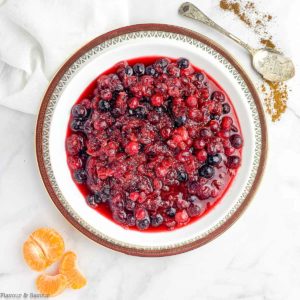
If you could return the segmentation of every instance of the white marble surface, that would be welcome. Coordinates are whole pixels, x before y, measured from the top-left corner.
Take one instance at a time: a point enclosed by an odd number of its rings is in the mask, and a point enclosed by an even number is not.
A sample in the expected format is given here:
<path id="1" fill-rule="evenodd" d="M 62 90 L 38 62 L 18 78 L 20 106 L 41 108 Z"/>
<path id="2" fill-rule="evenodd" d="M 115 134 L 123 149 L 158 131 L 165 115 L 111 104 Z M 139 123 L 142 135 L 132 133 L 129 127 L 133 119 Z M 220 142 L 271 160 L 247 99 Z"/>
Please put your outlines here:
<path id="1" fill-rule="evenodd" d="M 257 300 L 300 300 L 300 162 L 300 81 L 298 76 L 288 84 L 292 89 L 288 104 L 289 108 L 280 122 L 274 124 L 268 120 L 269 138 L 269 151 L 267 168 L 261 185 L 250 207 L 235 225 L 217 239 L 197 250 L 176 256 L 161 258 L 144 258 L 132 257 L 112 251 L 94 243 L 73 228 L 61 215 L 49 199 L 42 185 L 35 162 L 34 141 L 35 120 L 39 101 L 51 77 L 66 57 L 88 40 L 108 30 L 133 23 L 158 22 L 176 24 L 197 30 L 218 41 L 231 51 L 251 74 L 254 82 L 259 83 L 259 78 L 252 72 L 246 53 L 224 37 L 203 26 L 177 16 L 177 9 L 181 0 L 147 0 L 73 1 L 38 0 L 10 1 L 0 1 L 0 135 L 0 293 L 35 293 L 34 279 L 38 276 L 24 264 L 21 252 L 22 243 L 28 234 L 37 227 L 48 226 L 56 228 L 64 236 L 67 248 L 77 252 L 80 266 L 88 279 L 88 285 L 80 291 L 68 290 L 57 299 L 148 300 L 152 299 L 167 300 L 171 299 L 232 300 L 238 299 Z M 286 53 L 293 58 L 299 71 L 300 31 L 300 2 L 296 0 L 284 1 L 274 1 L 260 0 L 257 5 L 277 17 L 271 29 L 277 42 Z M 206 1 L 193 1 L 217 21 L 252 44 L 257 44 L 254 34 L 230 14 L 223 14 L 217 6 L 218 0 Z"/>

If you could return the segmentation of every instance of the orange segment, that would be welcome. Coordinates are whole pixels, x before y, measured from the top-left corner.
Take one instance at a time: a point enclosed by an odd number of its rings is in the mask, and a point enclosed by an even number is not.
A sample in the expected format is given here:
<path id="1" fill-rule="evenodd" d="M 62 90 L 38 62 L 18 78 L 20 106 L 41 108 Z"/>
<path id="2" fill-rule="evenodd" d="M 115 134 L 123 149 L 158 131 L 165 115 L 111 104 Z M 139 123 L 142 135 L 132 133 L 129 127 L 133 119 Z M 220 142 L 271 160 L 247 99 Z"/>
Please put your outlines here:
<path id="1" fill-rule="evenodd" d="M 42 271 L 62 256 L 64 252 L 64 242 L 62 238 L 55 230 L 48 228 L 40 228 L 32 233 L 28 239 L 25 242 L 23 246 L 23 255 L 25 260 L 29 266 L 34 270 L 38 271 Z"/>
<path id="2" fill-rule="evenodd" d="M 64 254 L 59 267 L 59 273 L 60 273 L 66 276 L 68 280 L 68 286 L 72 288 L 73 289 L 79 289 L 86 285 L 87 281 L 86 279 L 79 270 L 77 266 L 77 257 L 75 253 L 71 251 L 69 251 Z"/>
<path id="3" fill-rule="evenodd" d="M 33 269 L 33 270 L 40 271 L 45 270 L 48 265 L 48 261 L 44 254 L 42 250 L 33 240 L 29 238 L 24 244 L 23 247 L 23 255 L 25 260 L 29 266 L 29 267 Z"/>
<path id="4" fill-rule="evenodd" d="M 60 258 L 63 255 L 64 251 L 64 243 L 63 239 L 60 234 L 53 229 L 49 228 L 41 228 L 31 233 L 31 238 L 37 242 L 37 243 L 41 248 L 45 254 L 50 263 L 50 264 L 54 262 Z"/>
<path id="5" fill-rule="evenodd" d="M 42 274 L 36 279 L 36 286 L 39 292 L 44 295 L 51 296 L 55 296 L 61 293 L 67 286 L 67 277 L 61 274 L 54 275 L 50 275 Z"/>

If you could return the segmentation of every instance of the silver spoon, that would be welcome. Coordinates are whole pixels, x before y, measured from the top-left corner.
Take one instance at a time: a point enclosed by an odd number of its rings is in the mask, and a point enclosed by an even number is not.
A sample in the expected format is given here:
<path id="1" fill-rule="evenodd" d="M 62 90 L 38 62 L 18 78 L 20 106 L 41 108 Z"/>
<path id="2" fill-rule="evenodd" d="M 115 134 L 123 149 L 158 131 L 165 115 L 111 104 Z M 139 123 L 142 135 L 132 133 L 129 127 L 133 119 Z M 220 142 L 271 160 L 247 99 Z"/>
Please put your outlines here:
<path id="1" fill-rule="evenodd" d="M 192 3 L 186 2 L 181 5 L 179 9 L 179 14 L 183 16 L 191 18 L 201 22 L 217 30 L 233 40 L 246 49 L 252 56 L 252 62 L 253 66 L 257 71 L 259 73 L 267 80 L 275 82 L 287 80 L 291 78 L 295 75 L 295 69 L 293 63 L 290 58 L 286 57 L 280 52 L 269 48 L 255 49 L 251 47 L 247 44 L 234 35 L 230 33 L 226 30 L 217 24 L 207 16 L 194 5 Z"/>

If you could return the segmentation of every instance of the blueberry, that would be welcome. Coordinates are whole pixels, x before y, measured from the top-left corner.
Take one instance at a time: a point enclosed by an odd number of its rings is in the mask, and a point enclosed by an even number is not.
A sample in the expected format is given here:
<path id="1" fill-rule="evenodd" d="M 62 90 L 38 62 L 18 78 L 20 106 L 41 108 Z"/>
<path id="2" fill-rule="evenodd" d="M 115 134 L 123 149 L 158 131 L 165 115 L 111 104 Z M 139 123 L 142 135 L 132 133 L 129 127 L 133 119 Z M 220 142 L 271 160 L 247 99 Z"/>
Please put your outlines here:
<path id="1" fill-rule="evenodd" d="M 194 195 L 190 195 L 187 200 L 190 202 L 192 202 L 192 203 L 200 199 L 198 197 Z"/>
<path id="2" fill-rule="evenodd" d="M 87 175 L 85 170 L 81 169 L 82 170 L 76 170 L 73 175 L 75 180 L 77 180 L 75 181 L 81 184 L 84 183 L 87 179 Z"/>
<path id="3" fill-rule="evenodd" d="M 155 66 L 162 67 L 160 68 L 165 68 L 167 67 L 169 63 L 167 59 L 165 58 L 161 58 L 159 59 L 155 62 Z"/>
<path id="4" fill-rule="evenodd" d="M 177 179 L 181 182 L 184 182 L 188 180 L 188 175 L 187 173 L 182 171 L 178 171 L 177 175 Z"/>
<path id="5" fill-rule="evenodd" d="M 161 225 L 162 224 L 164 219 L 163 218 L 161 214 L 157 214 L 151 217 L 151 224 L 153 227 L 157 227 Z"/>
<path id="6" fill-rule="evenodd" d="M 119 108 L 115 108 L 111 111 L 111 115 L 115 118 L 116 118 L 120 117 L 121 113 L 121 112 Z"/>
<path id="7" fill-rule="evenodd" d="M 137 220 L 136 223 L 136 227 L 137 225 L 138 229 L 142 230 L 146 230 L 149 227 L 150 223 L 149 219 L 147 218 L 146 218 L 142 220 Z"/>
<path id="8" fill-rule="evenodd" d="M 228 114 L 229 113 L 231 109 L 229 104 L 228 103 L 224 103 L 223 105 L 222 103 L 222 110 L 223 114 Z"/>
<path id="9" fill-rule="evenodd" d="M 126 66 L 125 69 L 125 74 L 129 76 L 133 75 L 133 70 L 131 66 Z"/>
<path id="10" fill-rule="evenodd" d="M 235 148 L 237 149 L 241 148 L 243 144 L 243 140 L 241 136 L 238 134 L 233 134 L 230 138 L 231 145 Z"/>
<path id="11" fill-rule="evenodd" d="M 200 136 L 203 137 L 211 137 L 212 135 L 211 130 L 210 130 L 207 128 L 202 128 L 199 133 Z"/>
<path id="12" fill-rule="evenodd" d="M 72 114 L 74 118 L 82 120 L 83 119 L 87 117 L 88 113 L 87 109 L 82 105 L 80 104 L 76 104 L 78 105 L 74 105 L 71 111 Z"/>
<path id="13" fill-rule="evenodd" d="M 180 127 L 184 125 L 187 119 L 186 116 L 179 116 L 181 117 L 177 117 L 174 121 L 174 126 L 176 127 Z"/>
<path id="14" fill-rule="evenodd" d="M 146 75 L 154 76 L 156 72 L 153 66 L 151 65 L 150 65 L 146 67 L 145 71 Z"/>
<path id="15" fill-rule="evenodd" d="M 146 109 L 142 106 L 139 107 L 135 109 L 135 113 L 136 117 L 142 119 L 146 118 L 147 114 L 147 113 Z"/>
<path id="16" fill-rule="evenodd" d="M 201 167 L 200 167 L 198 171 L 199 175 L 199 176 L 209 179 L 213 177 L 215 172 L 213 167 L 206 164 Z"/>
<path id="17" fill-rule="evenodd" d="M 207 162 L 208 164 L 213 166 L 218 165 L 220 164 L 222 160 L 222 156 L 220 154 L 217 154 L 213 155 L 208 155 Z"/>
<path id="18" fill-rule="evenodd" d="M 110 198 L 110 187 L 107 185 L 103 187 L 101 191 L 97 194 L 99 198 L 101 201 L 101 202 L 105 203 L 110 200 L 111 196 Z"/>
<path id="19" fill-rule="evenodd" d="M 201 213 L 201 209 L 199 205 L 193 204 L 194 205 L 190 205 L 187 209 L 187 212 L 190 217 L 194 217 L 197 216 Z"/>
<path id="20" fill-rule="evenodd" d="M 213 120 L 219 120 L 220 118 L 221 117 L 217 114 L 210 114 L 210 119 Z"/>
<path id="21" fill-rule="evenodd" d="M 129 199 L 128 198 L 125 202 L 125 208 L 130 211 L 132 211 L 135 207 L 135 202 Z"/>
<path id="22" fill-rule="evenodd" d="M 177 60 L 177 64 L 180 69 L 185 69 L 189 67 L 189 60 L 185 58 L 180 58 Z"/>
<path id="23" fill-rule="evenodd" d="M 99 203 L 100 205 L 101 201 L 101 200 L 98 195 L 92 194 L 91 194 L 87 196 L 86 200 L 89 206 L 93 207 L 97 207 Z"/>
<path id="24" fill-rule="evenodd" d="M 176 209 L 172 207 L 171 207 L 166 210 L 166 214 L 170 217 L 175 217 L 176 211 Z"/>
<path id="25" fill-rule="evenodd" d="M 166 71 L 166 67 L 167 67 L 169 63 L 167 59 L 165 58 L 161 58 L 156 61 L 154 65 L 155 69 L 158 73 L 164 73 Z"/>
<path id="26" fill-rule="evenodd" d="M 117 222 L 121 224 L 122 224 L 126 223 L 127 217 L 127 215 L 125 211 L 121 209 L 116 208 L 116 209 L 113 210 L 113 219 Z"/>
<path id="27" fill-rule="evenodd" d="M 197 72 L 196 74 L 195 72 L 195 76 L 196 80 L 201 81 L 203 81 L 204 77 L 203 73 L 201 73 Z"/>
<path id="28" fill-rule="evenodd" d="M 70 127 L 73 131 L 77 132 L 78 131 L 82 131 L 83 129 L 83 125 L 84 125 L 82 121 L 77 119 L 73 119 L 70 125 Z"/>
<path id="29" fill-rule="evenodd" d="M 134 226 L 136 222 L 136 220 L 133 214 L 127 214 L 126 222 L 128 226 Z"/>
<path id="30" fill-rule="evenodd" d="M 89 134 L 92 133 L 93 129 L 94 129 L 92 123 L 91 119 L 88 119 L 83 125 L 83 131 L 85 134 Z"/>
<path id="31" fill-rule="evenodd" d="M 129 109 L 128 112 L 128 113 L 130 116 L 134 116 L 135 115 L 135 111 L 133 109 Z"/>
<path id="32" fill-rule="evenodd" d="M 101 100 L 99 102 L 99 106 L 98 104 L 100 111 L 105 112 L 110 111 L 111 109 L 111 103 L 109 101 Z"/>
<path id="33" fill-rule="evenodd" d="M 140 63 L 138 63 L 133 66 L 133 70 L 135 74 L 135 75 L 139 76 L 144 74 L 145 72 L 145 68 L 144 64 Z"/>
<path id="34" fill-rule="evenodd" d="M 162 114 L 164 111 L 163 107 L 159 106 L 161 107 L 155 107 L 154 110 L 160 114 Z"/>

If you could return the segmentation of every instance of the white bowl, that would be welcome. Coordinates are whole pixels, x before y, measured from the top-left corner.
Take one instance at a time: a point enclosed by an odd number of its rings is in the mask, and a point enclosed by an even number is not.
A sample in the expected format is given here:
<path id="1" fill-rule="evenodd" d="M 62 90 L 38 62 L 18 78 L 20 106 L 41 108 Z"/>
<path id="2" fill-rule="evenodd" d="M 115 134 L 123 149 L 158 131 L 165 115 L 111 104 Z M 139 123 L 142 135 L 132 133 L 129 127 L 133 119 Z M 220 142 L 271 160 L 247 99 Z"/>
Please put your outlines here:
<path id="1" fill-rule="evenodd" d="M 54 78 L 47 91 L 42 104 L 37 125 L 37 155 L 39 166 L 44 183 L 53 201 L 70 222 L 86 235 L 100 243 L 114 249 L 130 254 L 148 256 L 170 255 L 190 250 L 203 244 L 218 235 L 231 225 L 248 204 L 255 190 L 262 173 L 266 154 L 266 127 L 259 99 L 254 87 L 249 78 L 233 58 L 220 46 L 205 37 L 190 31 L 174 26 L 154 24 L 146 24 L 127 27 L 111 32 L 97 38 L 78 51 L 67 61 Z M 175 57 L 186 57 L 195 65 L 204 70 L 215 79 L 227 93 L 232 101 L 239 119 L 241 128 L 244 138 L 243 157 L 242 164 L 230 188 L 217 206 L 206 215 L 188 226 L 169 232 L 158 232 L 152 233 L 127 230 L 117 225 L 87 206 L 82 195 L 72 180 L 67 163 L 65 149 L 65 140 L 70 112 L 72 106 L 86 87 L 100 74 L 119 61 L 139 57 L 153 55 Z"/>

